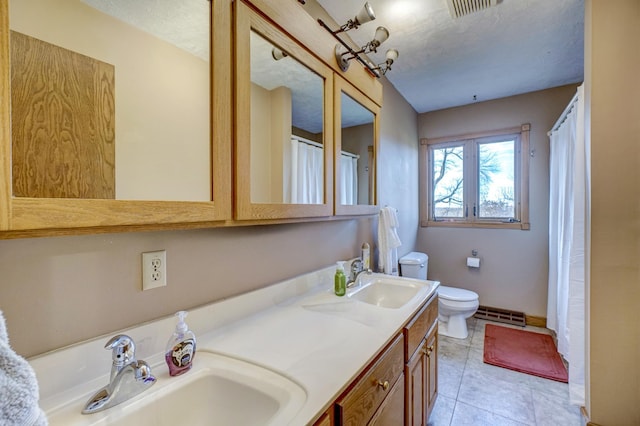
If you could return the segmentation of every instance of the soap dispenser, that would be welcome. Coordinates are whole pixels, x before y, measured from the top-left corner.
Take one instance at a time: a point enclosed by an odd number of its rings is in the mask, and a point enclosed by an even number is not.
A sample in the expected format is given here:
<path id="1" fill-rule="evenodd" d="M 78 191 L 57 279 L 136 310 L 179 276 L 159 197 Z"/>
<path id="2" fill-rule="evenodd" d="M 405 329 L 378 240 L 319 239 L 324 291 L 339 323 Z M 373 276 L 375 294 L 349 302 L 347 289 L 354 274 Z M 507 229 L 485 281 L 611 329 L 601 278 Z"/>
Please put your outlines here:
<path id="1" fill-rule="evenodd" d="M 365 271 L 371 269 L 370 258 L 370 245 L 366 242 L 362 244 L 361 253 L 362 267 Z"/>
<path id="2" fill-rule="evenodd" d="M 188 327 L 184 320 L 188 313 L 184 310 L 176 313 L 178 320 L 175 330 L 168 342 L 166 347 L 165 358 L 171 376 L 177 376 L 182 374 L 191 369 L 196 350 L 196 339 L 194 334 Z"/>
<path id="3" fill-rule="evenodd" d="M 344 271 L 344 266 L 345 262 L 342 261 L 337 262 L 337 267 L 334 278 L 334 291 L 337 296 L 344 296 L 346 293 L 346 277 Z"/>

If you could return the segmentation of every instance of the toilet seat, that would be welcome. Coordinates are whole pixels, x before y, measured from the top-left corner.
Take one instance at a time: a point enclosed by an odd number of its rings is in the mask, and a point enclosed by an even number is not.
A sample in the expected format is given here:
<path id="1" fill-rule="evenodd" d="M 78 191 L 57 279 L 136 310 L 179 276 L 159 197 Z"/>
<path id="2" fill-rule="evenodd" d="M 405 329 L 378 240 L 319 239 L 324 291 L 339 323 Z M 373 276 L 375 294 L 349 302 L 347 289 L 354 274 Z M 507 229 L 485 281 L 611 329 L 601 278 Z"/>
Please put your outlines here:
<path id="1" fill-rule="evenodd" d="M 463 302 L 474 301 L 478 299 L 478 294 L 474 292 L 465 289 L 449 287 L 440 285 L 438 288 L 438 294 L 439 298 L 452 301 Z"/>

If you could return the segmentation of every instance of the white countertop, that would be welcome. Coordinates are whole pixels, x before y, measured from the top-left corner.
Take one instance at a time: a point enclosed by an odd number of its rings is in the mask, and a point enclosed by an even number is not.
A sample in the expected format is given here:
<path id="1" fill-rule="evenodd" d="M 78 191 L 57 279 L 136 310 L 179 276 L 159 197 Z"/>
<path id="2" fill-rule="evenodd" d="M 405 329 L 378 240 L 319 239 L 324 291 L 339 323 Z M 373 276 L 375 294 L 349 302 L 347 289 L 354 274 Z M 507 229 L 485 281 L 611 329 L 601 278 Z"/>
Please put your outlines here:
<path id="1" fill-rule="evenodd" d="M 289 425 L 301 425 L 310 423 L 335 399 L 362 370 L 379 350 L 383 348 L 436 290 L 440 283 L 431 281 L 411 300 L 401 308 L 395 309 L 384 308 L 333 295 L 333 266 L 190 311 L 186 321 L 196 334 L 198 349 L 220 353 L 264 366 L 287 377 L 300 385 L 306 391 L 306 401 Z M 91 425 L 94 421 L 91 415 L 80 414 L 83 405 L 92 393 L 107 383 L 111 365 L 111 352 L 104 349 L 104 344 L 113 334 L 124 333 L 132 337 L 137 344 L 137 358 L 147 361 L 154 369 L 166 368 L 163 355 L 166 343 L 175 325 L 175 318 L 169 317 L 56 351 L 29 360 L 37 375 L 40 388 L 40 404 L 47 414 L 51 425 L 58 425 L 57 413 L 62 406 L 77 405 L 77 418 L 64 417 L 64 424 Z M 360 276 L 364 282 L 380 274 L 364 275 Z M 118 410 L 118 405 L 105 411 Z M 198 362 L 197 354 L 193 363 Z"/>

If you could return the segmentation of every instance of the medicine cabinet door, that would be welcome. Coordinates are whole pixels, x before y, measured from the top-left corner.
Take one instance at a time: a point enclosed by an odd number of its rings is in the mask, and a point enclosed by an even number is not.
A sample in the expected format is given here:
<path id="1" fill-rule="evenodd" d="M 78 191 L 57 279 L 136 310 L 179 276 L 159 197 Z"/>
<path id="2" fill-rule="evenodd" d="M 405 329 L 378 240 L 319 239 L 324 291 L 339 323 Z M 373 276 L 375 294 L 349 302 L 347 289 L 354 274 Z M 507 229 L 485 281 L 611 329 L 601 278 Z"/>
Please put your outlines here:
<path id="1" fill-rule="evenodd" d="M 336 76 L 334 93 L 335 99 L 335 210 L 336 215 L 352 215 L 373 214 L 377 213 L 379 209 L 376 203 L 377 152 L 378 148 L 380 107 L 343 79 Z"/>
<path id="2" fill-rule="evenodd" d="M 236 2 L 236 126 L 236 219 L 278 219 L 331 216 L 333 212 L 332 181 L 333 140 L 332 127 L 332 98 L 333 76 L 331 70 L 300 45 L 277 29 L 242 2 Z"/>
<path id="3" fill-rule="evenodd" d="M 105 2 L 97 0 L 0 0 L 0 106 L 2 158 L 0 168 L 0 202 L 7 213 L 0 225 L 2 231 L 39 230 L 57 232 L 88 227 L 98 229 L 120 226 L 206 223 L 231 218 L 231 56 L 231 0 L 174 2 L 168 1 Z"/>

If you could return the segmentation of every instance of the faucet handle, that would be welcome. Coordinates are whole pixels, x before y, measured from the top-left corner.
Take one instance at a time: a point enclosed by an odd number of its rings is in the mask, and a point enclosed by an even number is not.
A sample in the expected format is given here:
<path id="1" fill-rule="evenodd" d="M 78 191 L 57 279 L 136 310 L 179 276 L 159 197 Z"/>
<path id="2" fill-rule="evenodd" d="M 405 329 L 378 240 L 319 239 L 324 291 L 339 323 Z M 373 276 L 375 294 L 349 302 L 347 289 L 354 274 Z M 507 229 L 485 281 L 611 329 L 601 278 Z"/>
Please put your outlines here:
<path id="1" fill-rule="evenodd" d="M 105 348 L 112 350 L 112 360 L 114 366 L 121 367 L 131 362 L 135 362 L 135 344 L 132 338 L 126 335 L 121 334 L 113 337 L 106 343 Z"/>

